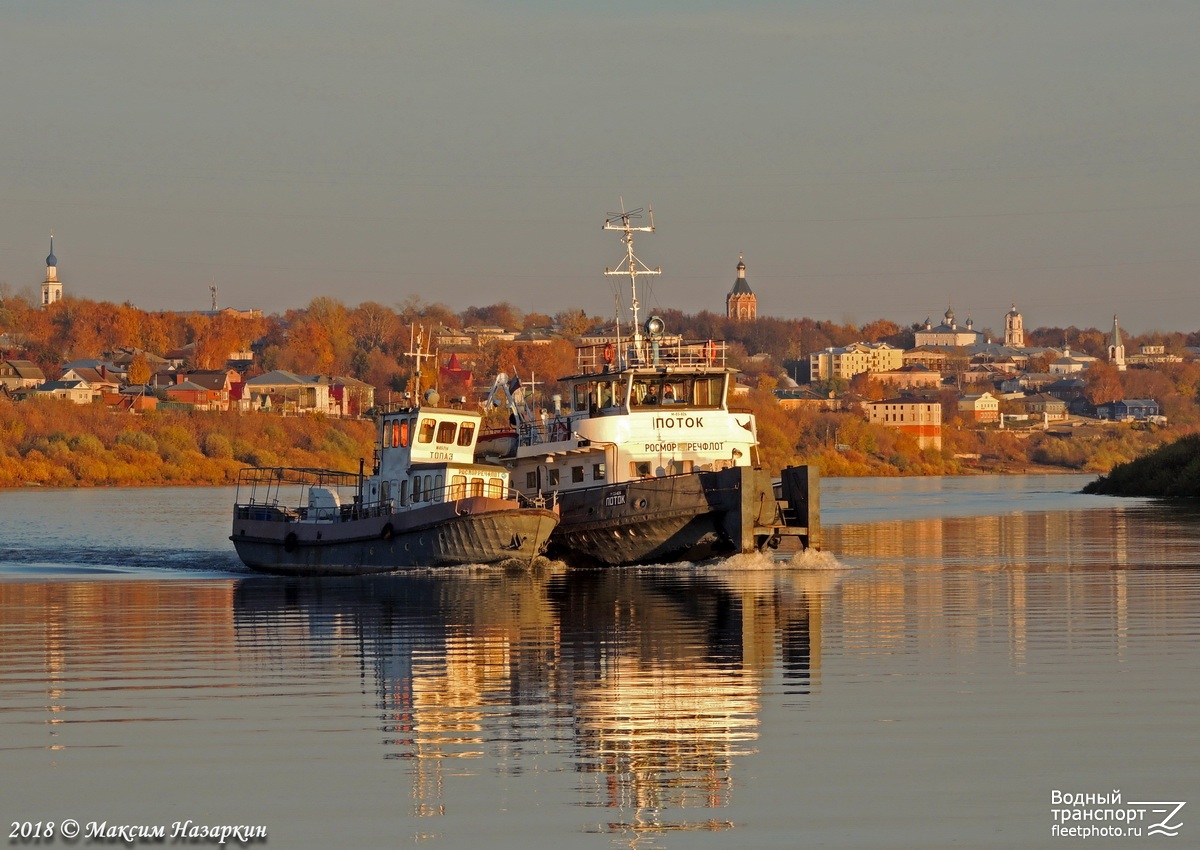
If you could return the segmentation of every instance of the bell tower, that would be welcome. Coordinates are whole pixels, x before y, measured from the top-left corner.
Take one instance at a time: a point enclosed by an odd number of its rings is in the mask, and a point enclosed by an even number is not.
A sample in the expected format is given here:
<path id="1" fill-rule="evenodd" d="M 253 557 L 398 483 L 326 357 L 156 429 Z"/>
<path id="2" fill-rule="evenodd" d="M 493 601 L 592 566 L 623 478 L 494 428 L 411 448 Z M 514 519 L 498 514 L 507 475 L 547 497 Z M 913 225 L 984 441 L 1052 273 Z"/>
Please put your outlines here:
<path id="1" fill-rule="evenodd" d="M 41 306 L 45 308 L 61 300 L 63 283 L 58 279 L 57 268 L 57 260 L 54 254 L 53 243 L 53 237 L 51 233 L 50 244 L 50 252 L 46 259 L 46 276 L 41 286 Z"/>
<path id="2" fill-rule="evenodd" d="M 756 320 L 757 312 L 757 300 L 746 280 L 744 258 L 740 257 L 737 269 L 737 278 L 733 287 L 727 296 L 727 318 L 737 321 Z"/>

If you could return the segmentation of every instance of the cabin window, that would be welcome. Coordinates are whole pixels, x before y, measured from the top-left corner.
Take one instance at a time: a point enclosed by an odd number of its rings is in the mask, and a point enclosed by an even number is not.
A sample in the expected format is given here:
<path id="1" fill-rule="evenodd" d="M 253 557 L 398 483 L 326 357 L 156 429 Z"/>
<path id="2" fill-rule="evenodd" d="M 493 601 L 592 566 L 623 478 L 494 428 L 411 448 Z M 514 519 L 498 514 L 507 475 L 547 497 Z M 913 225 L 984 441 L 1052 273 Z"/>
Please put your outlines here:
<path id="1" fill-rule="evenodd" d="M 399 447 L 400 443 L 400 422 L 394 419 L 391 423 L 391 446 L 394 448 Z"/>
<path id="2" fill-rule="evenodd" d="M 460 446 L 468 446 L 472 445 L 475 428 L 475 423 L 467 422 L 461 424 L 458 435 L 457 444 Z"/>
<path id="3" fill-rule="evenodd" d="M 589 410 L 589 395 L 587 385 L 583 384 L 576 384 L 573 388 L 573 408 L 577 413 Z"/>
<path id="4" fill-rule="evenodd" d="M 527 489 L 535 489 L 537 486 L 537 481 L 536 472 L 530 471 L 532 472 L 527 472 L 526 479 L 526 485 Z"/>
<path id="5" fill-rule="evenodd" d="M 694 383 L 692 394 L 693 404 L 698 407 L 706 407 L 719 408 L 722 404 L 723 398 L 724 378 L 717 376 L 702 378 L 697 378 Z"/>
<path id="6" fill-rule="evenodd" d="M 450 500 L 457 500 L 465 498 L 466 490 L 466 479 L 465 475 L 453 475 L 451 478 L 451 483 L 449 496 Z"/>
<path id="7" fill-rule="evenodd" d="M 661 403 L 665 405 L 670 404 L 680 404 L 687 403 L 689 399 L 689 381 L 679 380 L 664 381 L 661 397 Z"/>
<path id="8" fill-rule="evenodd" d="M 606 476 L 605 464 L 603 462 L 592 464 L 592 476 L 593 480 L 604 480 Z"/>
<path id="9" fill-rule="evenodd" d="M 631 398 L 631 406 L 649 406 L 658 405 L 659 399 L 657 381 L 635 380 L 633 384 Z"/>
<path id="10" fill-rule="evenodd" d="M 413 484 L 412 497 L 414 503 L 419 503 L 422 499 L 422 477 L 419 475 L 413 477 Z"/>
<path id="11" fill-rule="evenodd" d="M 573 466 L 571 471 L 572 473 L 572 483 L 579 483 L 584 481 L 584 468 L 581 464 L 580 466 Z"/>
<path id="12" fill-rule="evenodd" d="M 406 419 L 400 422 L 399 443 L 400 447 L 406 447 L 409 445 L 410 435 L 410 421 Z"/>
<path id="13" fill-rule="evenodd" d="M 647 478 L 652 477 L 652 466 L 650 461 L 631 461 L 630 466 L 631 475 L 636 478 Z"/>
<path id="14" fill-rule="evenodd" d="M 489 491 L 488 495 L 492 498 L 496 499 L 500 499 L 504 498 L 504 480 L 500 478 L 491 478 L 489 482 Z"/>
<path id="15" fill-rule="evenodd" d="M 437 430 L 437 434 L 436 443 L 449 444 L 454 442 L 457 426 L 457 422 L 451 420 L 447 420 L 439 423 Z"/>
<path id="16" fill-rule="evenodd" d="M 424 501 L 432 501 L 434 497 L 433 486 L 433 475 L 425 475 L 423 480 L 424 496 Z"/>
<path id="17" fill-rule="evenodd" d="M 391 482 L 386 480 L 382 482 L 382 491 L 381 500 L 385 502 L 389 501 L 391 496 Z"/>
<path id="18" fill-rule="evenodd" d="M 483 478 L 472 478 L 470 481 L 470 494 L 474 497 L 479 497 L 483 496 L 484 486 Z"/>
<path id="19" fill-rule="evenodd" d="M 693 472 L 694 464 L 693 460 L 673 460 L 668 463 L 667 470 L 669 475 L 687 474 Z"/>
<path id="20" fill-rule="evenodd" d="M 405 479 L 400 482 L 400 501 L 401 505 L 406 506 L 409 504 L 409 500 L 408 487 L 409 483 L 407 479 Z"/>
<path id="21" fill-rule="evenodd" d="M 548 482 L 549 486 L 558 486 L 560 481 L 560 471 L 557 469 L 548 469 Z"/>
<path id="22" fill-rule="evenodd" d="M 421 420 L 418 438 L 418 443 L 430 443 L 433 439 L 435 424 L 435 420 L 431 418 L 425 418 Z"/>
<path id="23" fill-rule="evenodd" d="M 434 480 L 433 499 L 436 501 L 443 501 L 444 497 L 444 477 L 439 473 Z"/>

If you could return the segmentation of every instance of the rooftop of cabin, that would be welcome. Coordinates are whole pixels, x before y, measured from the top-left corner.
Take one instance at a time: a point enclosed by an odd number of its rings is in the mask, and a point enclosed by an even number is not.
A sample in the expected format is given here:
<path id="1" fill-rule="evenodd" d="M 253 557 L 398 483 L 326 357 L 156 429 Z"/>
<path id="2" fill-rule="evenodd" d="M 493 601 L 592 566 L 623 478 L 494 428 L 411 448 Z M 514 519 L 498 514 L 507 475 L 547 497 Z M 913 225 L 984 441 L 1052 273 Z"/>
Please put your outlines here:
<path id="1" fill-rule="evenodd" d="M 725 340 L 686 340 L 676 337 L 655 338 L 643 336 L 624 340 L 619 344 L 613 342 L 591 343 L 578 346 L 576 360 L 579 377 L 630 370 L 707 372 L 728 370 L 728 348 Z"/>

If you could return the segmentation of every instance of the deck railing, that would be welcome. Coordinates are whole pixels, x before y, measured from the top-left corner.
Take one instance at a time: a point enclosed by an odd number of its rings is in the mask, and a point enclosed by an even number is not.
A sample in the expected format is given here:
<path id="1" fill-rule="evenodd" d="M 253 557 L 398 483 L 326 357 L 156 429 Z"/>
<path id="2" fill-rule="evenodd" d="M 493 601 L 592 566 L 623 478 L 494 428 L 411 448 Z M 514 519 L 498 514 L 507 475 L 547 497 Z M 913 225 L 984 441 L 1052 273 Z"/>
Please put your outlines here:
<path id="1" fill-rule="evenodd" d="M 579 374 L 590 374 L 635 367 L 701 369 L 725 369 L 727 365 L 728 348 L 725 340 L 684 340 L 676 338 L 658 341 L 643 337 L 638 348 L 631 339 L 622 340 L 619 346 L 614 342 L 590 344 L 577 347 L 577 367 Z"/>

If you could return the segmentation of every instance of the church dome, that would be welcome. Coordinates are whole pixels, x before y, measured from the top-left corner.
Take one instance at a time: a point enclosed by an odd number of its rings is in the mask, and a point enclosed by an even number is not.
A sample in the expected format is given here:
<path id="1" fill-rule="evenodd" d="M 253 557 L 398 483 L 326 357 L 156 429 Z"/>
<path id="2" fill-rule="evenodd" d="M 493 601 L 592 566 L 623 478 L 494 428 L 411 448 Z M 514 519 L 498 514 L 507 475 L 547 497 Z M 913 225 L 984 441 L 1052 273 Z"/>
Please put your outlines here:
<path id="1" fill-rule="evenodd" d="M 57 266 L 57 260 L 54 254 L 53 247 L 53 238 L 51 238 L 50 248 L 50 252 L 46 259 L 46 265 L 49 267 L 53 266 Z"/>

